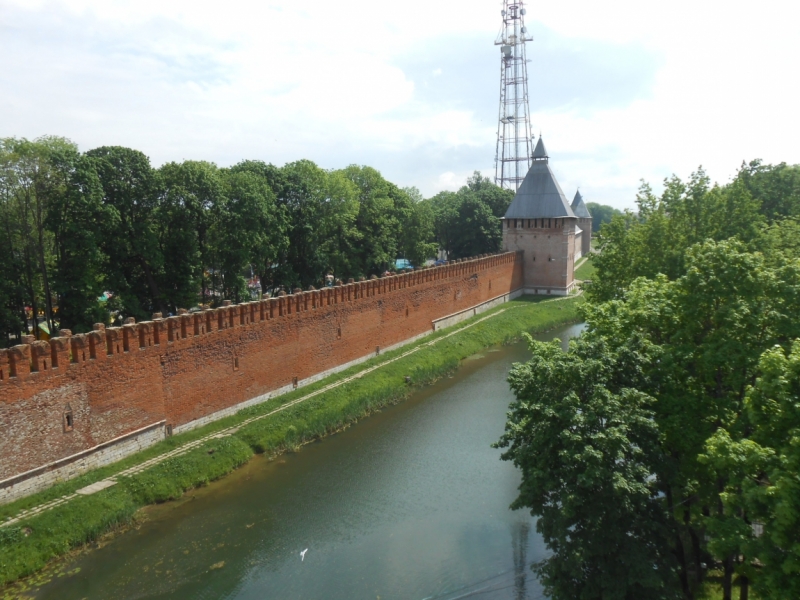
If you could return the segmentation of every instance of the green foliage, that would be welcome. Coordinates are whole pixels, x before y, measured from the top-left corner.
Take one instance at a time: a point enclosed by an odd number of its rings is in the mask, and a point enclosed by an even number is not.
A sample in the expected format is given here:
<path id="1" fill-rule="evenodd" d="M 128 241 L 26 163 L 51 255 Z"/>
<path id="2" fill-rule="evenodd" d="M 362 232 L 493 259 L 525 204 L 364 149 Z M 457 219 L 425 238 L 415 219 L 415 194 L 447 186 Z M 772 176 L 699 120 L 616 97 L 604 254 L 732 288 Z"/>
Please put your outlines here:
<path id="1" fill-rule="evenodd" d="M 103 190 L 103 203 L 114 220 L 103 231 L 103 251 L 110 263 L 106 274 L 108 287 L 115 292 L 123 314 L 133 316 L 138 320 L 148 319 L 154 310 L 167 311 L 158 284 L 158 274 L 163 267 L 164 256 L 159 247 L 156 226 L 156 216 L 162 187 L 160 179 L 150 165 L 149 159 L 142 152 L 122 147 L 102 147 L 87 152 L 86 156 L 92 159 Z"/>
<path id="2" fill-rule="evenodd" d="M 779 254 L 793 245 L 792 222 L 783 219 L 800 215 L 800 168 L 783 165 L 763 167 L 758 160 L 742 168 L 734 180 L 724 186 L 712 185 L 702 168 L 683 181 L 674 176 L 664 181 L 664 190 L 659 198 L 654 195 L 650 186 L 643 182 L 637 195 L 638 212 L 614 216 L 598 234 L 600 255 L 595 262 L 598 284 L 591 289 L 591 297 L 599 302 L 617 297 L 639 276 L 652 278 L 661 273 L 673 280 L 686 272 L 685 250 L 692 245 L 708 240 L 719 241 L 735 237 L 746 243 L 751 250 L 771 252 L 775 260 L 780 260 Z"/>
<path id="3" fill-rule="evenodd" d="M 7 544 L 12 544 L 17 543 L 23 539 L 24 535 L 22 528 L 18 527 L 11 526 L 0 529 L 0 546 Z"/>
<path id="4" fill-rule="evenodd" d="M 747 164 L 743 164 L 739 172 L 737 179 L 742 182 L 752 197 L 760 203 L 761 211 L 771 223 L 786 217 L 800 217 L 800 165 L 789 165 L 782 163 L 775 165 L 764 165 L 761 160 L 754 160 Z"/>
<path id="5" fill-rule="evenodd" d="M 513 192 L 500 188 L 476 172 L 458 192 L 442 192 L 427 201 L 434 217 L 435 234 L 440 248 L 446 251 L 449 258 L 453 259 L 500 251 L 502 239 L 501 220 L 514 197 Z"/>
<path id="6" fill-rule="evenodd" d="M 164 258 L 164 267 L 158 279 L 165 305 L 173 312 L 180 308 L 192 307 L 197 303 L 198 289 L 203 303 L 207 302 L 211 281 L 205 269 L 212 264 L 213 248 L 210 232 L 225 196 L 223 181 L 215 164 L 197 161 L 186 161 L 182 163 L 167 163 L 158 170 L 164 189 L 158 209 L 156 223 L 160 251 Z"/>
<path id="7" fill-rule="evenodd" d="M 778 221 L 763 229 L 760 236 L 751 243 L 752 249 L 762 252 L 769 263 L 774 266 L 779 266 L 789 260 L 800 258 L 800 221 L 795 218 L 787 218 Z"/>
<path id="8" fill-rule="evenodd" d="M 23 535 L 0 545 L 0 585 L 7 583 L 36 572 L 51 560 L 64 554 L 75 547 L 97 539 L 102 535 L 115 527 L 130 521 L 138 507 L 124 489 L 116 486 L 90 496 L 78 496 L 60 510 L 46 511 L 26 524 L 22 529 Z"/>
<path id="9" fill-rule="evenodd" d="M 77 153 L 74 144 L 62 138 L 44 137 L 32 142 L 25 139 L 8 138 L 0 140 L 0 217 L 4 240 L 3 262 L 7 262 L 2 271 L 7 279 L 0 284 L 0 301 L 5 305 L 0 311 L 0 325 L 6 329 L 1 332 L 3 342 L 7 342 L 9 333 L 17 336 L 28 333 L 26 325 L 26 306 L 33 315 L 43 315 L 44 322 L 52 331 L 55 321 L 52 284 L 53 256 L 53 234 L 46 224 L 51 207 L 68 185 L 70 164 Z M 34 327 L 32 333 L 39 338 L 38 327 Z"/>
<path id="10" fill-rule="evenodd" d="M 658 445 L 658 430 L 651 407 L 654 399 L 632 387 L 638 382 L 626 349 L 611 349 L 603 340 L 588 335 L 570 343 L 570 353 L 562 352 L 559 342 L 541 343 L 528 338 L 533 357 L 528 363 L 515 365 L 508 378 L 517 399 L 511 406 L 508 424 L 498 446 L 509 448 L 501 457 L 511 461 L 523 471 L 520 493 L 512 508 L 528 507 L 537 518 L 537 529 L 553 554 L 534 566 L 548 595 L 555 598 L 595 599 L 674 598 L 674 559 L 666 543 L 669 532 L 665 507 L 657 500 L 657 487 L 651 484 L 650 475 L 659 458 L 653 455 Z"/>
<path id="11" fill-rule="evenodd" d="M 621 216 L 623 213 L 619 210 L 610 206 L 591 202 L 586 203 L 587 208 L 592 216 L 592 230 L 595 235 L 599 232 L 604 224 L 609 222 L 616 216 Z"/>
<path id="12" fill-rule="evenodd" d="M 305 159 L 279 167 L 248 159 L 225 170 L 205 161 L 170 162 L 155 170 L 142 152 L 122 147 L 100 147 L 80 155 L 75 144 L 63 138 L 46 137 L 31 141 L 13 138 L 0 139 L 0 248 L 0 343 L 5 345 L 32 331 L 38 336 L 37 321 L 44 321 L 52 331 L 61 328 L 85 333 L 97 322 L 120 324 L 128 315 L 143 321 L 154 312 L 171 313 L 200 304 L 220 304 L 223 300 L 244 301 L 259 292 L 265 295 L 298 287 L 322 286 L 328 273 L 342 280 L 392 271 L 397 258 L 406 258 L 417 267 L 436 257 L 438 247 L 447 247 L 455 258 L 497 251 L 500 247 L 499 220 L 514 195 L 475 173 L 450 207 L 423 198 L 416 188 L 400 189 L 371 167 L 353 165 L 330 172 Z M 437 234 L 446 229 L 453 233 L 445 238 Z"/>
<path id="13" fill-rule="evenodd" d="M 104 291 L 104 271 L 106 267 L 106 257 L 102 250 L 104 231 L 116 225 L 116 213 L 106 208 L 102 202 L 102 189 L 91 160 L 75 153 L 66 171 L 67 181 L 63 192 L 55 196 L 48 209 L 47 224 L 54 235 L 55 249 L 54 290 L 58 297 L 59 321 L 63 327 L 72 329 L 74 333 L 90 332 L 94 323 L 108 321 L 108 311 L 97 301 Z"/>
<path id="14" fill-rule="evenodd" d="M 751 583 L 767 598 L 794 598 L 797 594 L 790 581 L 800 563 L 796 480 L 800 462 L 795 452 L 799 385 L 791 383 L 800 374 L 786 354 L 800 335 L 800 260 L 773 261 L 735 240 L 707 241 L 686 247 L 680 257 L 683 272 L 672 279 L 662 274 L 635 278 L 621 290 L 609 285 L 615 299 L 586 304 L 584 312 L 589 329 L 565 356 L 538 345 L 531 364 L 516 369 L 511 379 L 517 398 L 503 443 L 512 445 L 509 455 L 524 470 L 518 505 L 531 506 L 554 553 L 540 570 L 555 598 L 608 597 L 606 573 L 627 586 L 614 597 L 655 597 L 676 591 L 690 598 L 701 586 L 708 569 L 719 567 L 724 595 L 729 598 L 735 581 L 746 590 Z M 638 535 L 625 529 L 640 523 L 659 524 L 659 528 L 641 535 L 655 548 L 630 551 L 651 558 L 658 574 L 674 573 L 662 591 L 639 592 L 634 586 L 640 571 L 633 559 L 625 559 L 622 570 L 580 568 L 580 557 L 603 564 L 592 552 L 614 542 L 616 532 L 624 532 L 624 541 L 634 545 Z M 611 453 L 609 433 L 584 425 L 590 417 L 601 424 L 612 415 L 630 428 L 629 420 L 639 417 L 653 427 L 649 441 L 613 434 L 621 449 Z M 597 480 L 620 481 L 626 493 L 641 492 L 640 501 L 607 502 L 602 489 L 582 487 L 599 467 L 590 458 L 616 456 Z M 623 258 L 625 238 L 622 244 L 609 244 L 606 265 Z M 612 240 L 625 221 L 616 218 L 602 234 Z M 756 538 L 750 525 L 756 521 L 764 524 L 764 535 Z M 638 464 L 647 480 L 637 480 L 630 471 Z M 601 518 L 613 519 L 622 510 L 614 526 L 600 527 Z M 595 502 L 600 515 L 581 509 Z M 639 405 L 625 405 L 625 399 L 640 399 Z M 570 571 L 583 574 L 577 580 L 566 577 Z M 607 550 L 612 554 L 625 554 L 624 548 Z M 647 484 L 648 498 L 636 484 Z"/>
<path id="15" fill-rule="evenodd" d="M 216 207 L 213 224 L 209 232 L 213 247 L 211 263 L 215 268 L 214 280 L 222 291 L 224 297 L 240 302 L 246 298 L 246 283 L 242 275 L 248 265 L 256 264 L 263 268 L 275 262 L 288 243 L 285 237 L 285 216 L 282 209 L 277 205 L 274 194 L 266 181 L 251 172 L 243 171 L 224 174 L 225 197 Z"/>
<path id="16" fill-rule="evenodd" d="M 705 454 L 701 457 L 727 485 L 720 495 L 725 508 L 724 514 L 709 524 L 717 535 L 714 542 L 723 549 L 744 552 L 746 556 L 756 557 L 765 566 L 758 572 L 747 564 L 739 570 L 753 580 L 757 590 L 766 598 L 796 598 L 800 593 L 800 451 L 800 341 L 795 340 L 790 350 L 778 346 L 763 353 L 759 365 L 760 376 L 745 397 L 745 413 L 739 417 L 748 424 L 749 434 L 745 437 L 732 436 L 726 429 L 720 429 L 707 441 Z M 753 535 L 752 522 L 763 528 L 761 535 Z"/>
<path id="17" fill-rule="evenodd" d="M 121 478 L 120 483 L 130 494 L 136 504 L 140 506 L 177 499 L 188 489 L 205 485 L 229 473 L 249 460 L 253 454 L 251 448 L 238 438 L 231 436 L 203 443 L 186 454 L 171 458 L 153 467 L 131 477 Z"/>
<path id="18" fill-rule="evenodd" d="M 653 468 L 675 521 L 676 539 L 671 543 L 679 559 L 682 587 L 686 595 L 701 582 L 707 564 L 715 561 L 722 573 L 723 597 L 730 597 L 734 575 L 745 590 L 751 583 L 767 597 L 793 597 L 798 594 L 789 581 L 798 557 L 792 538 L 785 533 L 798 525 L 791 517 L 780 523 L 767 499 L 781 495 L 771 481 L 787 482 L 799 472 L 796 462 L 775 467 L 775 456 L 791 456 L 791 435 L 787 430 L 771 431 L 769 439 L 759 437 L 764 418 L 757 424 L 751 405 L 763 381 L 769 365 L 760 357 L 777 343 L 784 353 L 800 334 L 797 318 L 798 258 L 800 169 L 786 165 L 766 166 L 757 161 L 744 165 L 735 179 L 725 186 L 712 186 L 701 169 L 684 182 L 675 177 L 665 180 L 663 193 L 657 198 L 645 183 L 637 195 L 638 212 L 614 217 L 599 233 L 599 254 L 592 258 L 597 271 L 588 294 L 595 305 L 586 312 L 594 329 L 621 346 L 633 335 L 646 335 L 654 350 L 646 367 L 652 381 L 640 389 L 658 399 L 653 408 L 662 438 L 663 470 Z M 756 538 L 750 525 L 755 521 L 765 523 L 764 535 Z M 784 516 L 793 512 L 788 496 L 779 505 Z"/>
<path id="19" fill-rule="evenodd" d="M 437 252 L 437 245 L 435 241 L 435 219 L 430 203 L 415 200 L 404 212 L 402 218 L 400 245 L 400 255 L 408 259 L 413 265 L 424 265 L 427 260 L 435 257 Z"/>

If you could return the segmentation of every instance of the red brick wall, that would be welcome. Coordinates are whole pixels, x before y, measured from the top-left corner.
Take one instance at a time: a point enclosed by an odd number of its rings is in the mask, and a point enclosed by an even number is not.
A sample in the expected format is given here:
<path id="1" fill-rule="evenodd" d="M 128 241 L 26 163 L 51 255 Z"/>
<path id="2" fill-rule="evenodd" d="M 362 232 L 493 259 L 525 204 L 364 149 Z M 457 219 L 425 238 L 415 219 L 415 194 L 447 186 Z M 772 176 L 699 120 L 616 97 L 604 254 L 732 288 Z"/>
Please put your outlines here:
<path id="1" fill-rule="evenodd" d="M 252 398 L 351 361 L 430 330 L 434 320 L 522 287 L 522 261 L 517 253 L 503 253 L 401 275 L 136 324 L 0 350 L 0 480 L 49 463 L 164 419 L 171 425 L 181 425 Z M 65 432 L 62 419 L 68 404 L 73 414 L 74 430 Z"/>

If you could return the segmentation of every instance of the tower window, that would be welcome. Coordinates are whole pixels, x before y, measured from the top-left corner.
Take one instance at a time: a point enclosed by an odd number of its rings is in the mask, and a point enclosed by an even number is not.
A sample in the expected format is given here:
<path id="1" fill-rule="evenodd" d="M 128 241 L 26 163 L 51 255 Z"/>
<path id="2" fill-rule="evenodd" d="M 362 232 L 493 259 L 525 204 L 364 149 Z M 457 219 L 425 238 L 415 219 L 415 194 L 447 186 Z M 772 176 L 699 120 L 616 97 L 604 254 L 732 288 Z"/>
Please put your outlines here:
<path id="1" fill-rule="evenodd" d="M 68 403 L 63 414 L 63 431 L 66 433 L 74 430 L 73 412 L 70 405 Z"/>

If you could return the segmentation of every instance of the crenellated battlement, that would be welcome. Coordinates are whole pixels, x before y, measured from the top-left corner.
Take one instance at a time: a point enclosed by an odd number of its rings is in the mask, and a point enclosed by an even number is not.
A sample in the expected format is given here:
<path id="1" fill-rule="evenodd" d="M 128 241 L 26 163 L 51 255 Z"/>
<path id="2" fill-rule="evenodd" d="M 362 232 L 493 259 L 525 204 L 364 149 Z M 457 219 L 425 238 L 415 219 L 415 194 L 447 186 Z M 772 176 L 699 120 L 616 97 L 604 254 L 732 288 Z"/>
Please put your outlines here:
<path id="1" fill-rule="evenodd" d="M 293 294 L 189 313 L 137 323 L 129 322 L 120 327 L 107 327 L 97 323 L 93 332 L 51 338 L 49 342 L 37 341 L 0 350 L 0 386 L 23 380 L 29 377 L 45 378 L 64 369 L 109 360 L 123 360 L 132 353 L 151 350 L 160 351 L 161 344 L 173 345 L 189 338 L 209 335 L 234 328 L 291 316 L 405 290 L 431 282 L 463 277 L 494 266 L 512 262 L 515 258 L 514 253 L 509 252 L 453 261 L 446 265 L 419 269 L 412 272 L 344 284 L 318 290 L 301 291 Z"/>

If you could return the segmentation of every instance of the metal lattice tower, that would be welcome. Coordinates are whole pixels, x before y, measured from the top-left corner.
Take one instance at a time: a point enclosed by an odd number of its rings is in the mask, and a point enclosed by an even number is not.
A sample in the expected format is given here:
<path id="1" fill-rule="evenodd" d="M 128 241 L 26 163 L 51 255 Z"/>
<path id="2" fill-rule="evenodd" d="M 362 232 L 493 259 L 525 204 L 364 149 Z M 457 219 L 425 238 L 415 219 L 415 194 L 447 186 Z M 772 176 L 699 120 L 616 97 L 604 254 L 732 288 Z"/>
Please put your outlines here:
<path id="1" fill-rule="evenodd" d="M 526 12 L 523 0 L 503 0 L 502 12 L 503 26 L 494 44 L 501 48 L 501 74 L 498 131 L 497 135 L 495 183 L 501 187 L 516 191 L 530 168 L 533 145 L 530 121 L 528 97 L 527 66 L 525 43 L 534 39 L 527 35 L 524 19 Z"/>

